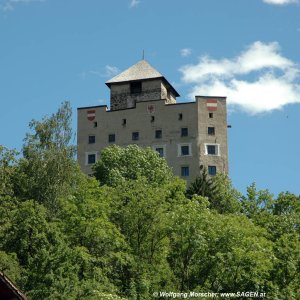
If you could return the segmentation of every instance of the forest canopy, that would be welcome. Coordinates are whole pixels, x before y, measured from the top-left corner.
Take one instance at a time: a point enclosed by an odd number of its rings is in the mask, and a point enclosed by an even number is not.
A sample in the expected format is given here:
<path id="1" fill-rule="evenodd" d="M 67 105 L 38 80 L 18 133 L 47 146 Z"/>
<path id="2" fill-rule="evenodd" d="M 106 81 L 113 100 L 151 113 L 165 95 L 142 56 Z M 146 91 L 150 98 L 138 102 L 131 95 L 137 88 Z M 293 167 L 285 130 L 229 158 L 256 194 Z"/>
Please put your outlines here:
<path id="1" fill-rule="evenodd" d="M 221 174 L 211 178 L 203 171 L 188 189 L 184 181 L 173 175 L 165 160 L 149 148 L 143 148 L 133 145 L 123 148 L 115 146 L 104 149 L 94 167 L 94 176 L 89 177 L 82 173 L 76 161 L 74 146 L 70 143 L 72 139 L 71 122 L 71 106 L 65 101 L 56 113 L 39 121 L 33 120 L 29 125 L 30 131 L 25 138 L 22 153 L 0 146 L 0 271 L 7 275 L 32 300 L 76 299 L 91 300 L 126 299 L 131 300 L 152 299 L 156 292 L 220 292 L 255 291 L 266 293 L 265 299 L 300 299 L 300 197 L 285 191 L 275 197 L 267 190 L 258 190 L 254 182 L 248 188 L 245 196 L 234 188 L 228 176 Z"/>

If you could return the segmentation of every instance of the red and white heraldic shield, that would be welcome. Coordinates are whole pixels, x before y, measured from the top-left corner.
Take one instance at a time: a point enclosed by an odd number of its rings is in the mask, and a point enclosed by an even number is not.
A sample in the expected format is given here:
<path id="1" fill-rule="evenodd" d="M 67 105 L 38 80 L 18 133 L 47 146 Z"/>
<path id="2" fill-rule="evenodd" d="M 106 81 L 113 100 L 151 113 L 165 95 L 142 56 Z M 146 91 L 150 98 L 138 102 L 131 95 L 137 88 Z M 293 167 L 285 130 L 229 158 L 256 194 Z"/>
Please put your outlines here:
<path id="1" fill-rule="evenodd" d="M 94 110 L 88 110 L 87 113 L 87 118 L 89 121 L 93 121 L 94 120 L 96 115 L 96 111 Z"/>
<path id="2" fill-rule="evenodd" d="M 213 99 L 208 99 L 206 102 L 207 109 L 210 111 L 216 111 L 217 109 L 217 100 Z"/>

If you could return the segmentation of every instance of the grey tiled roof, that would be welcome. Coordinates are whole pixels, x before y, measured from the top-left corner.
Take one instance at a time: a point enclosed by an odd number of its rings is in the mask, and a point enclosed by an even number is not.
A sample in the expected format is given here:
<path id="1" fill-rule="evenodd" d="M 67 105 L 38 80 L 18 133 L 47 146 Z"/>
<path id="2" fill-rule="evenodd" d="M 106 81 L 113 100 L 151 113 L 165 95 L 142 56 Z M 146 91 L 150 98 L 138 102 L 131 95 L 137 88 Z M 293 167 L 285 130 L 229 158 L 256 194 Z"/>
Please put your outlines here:
<path id="1" fill-rule="evenodd" d="M 164 76 L 151 66 L 147 61 L 143 60 L 142 60 L 137 63 L 129 68 L 118 75 L 107 81 L 106 84 L 109 85 L 112 83 L 122 82 L 129 81 L 147 79 L 164 77 Z"/>

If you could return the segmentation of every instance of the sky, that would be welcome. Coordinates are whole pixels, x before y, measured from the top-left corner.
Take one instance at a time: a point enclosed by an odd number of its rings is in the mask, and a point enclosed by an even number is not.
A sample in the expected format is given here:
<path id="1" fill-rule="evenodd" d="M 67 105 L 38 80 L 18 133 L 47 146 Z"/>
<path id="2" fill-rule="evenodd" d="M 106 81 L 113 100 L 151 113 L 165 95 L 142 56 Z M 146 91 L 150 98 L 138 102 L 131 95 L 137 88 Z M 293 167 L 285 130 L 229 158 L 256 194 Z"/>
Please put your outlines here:
<path id="1" fill-rule="evenodd" d="M 21 150 L 25 133 L 29 132 L 28 123 L 33 119 L 41 120 L 45 116 L 56 112 L 62 102 L 68 99 L 73 109 L 73 128 L 76 133 L 76 107 L 109 104 L 109 90 L 104 82 L 141 60 L 144 49 L 146 60 L 167 78 L 180 94 L 177 102 L 193 101 L 196 95 L 227 96 L 229 133 L 229 174 L 234 186 L 243 193 L 253 181 L 259 189 L 269 189 L 274 195 L 287 191 L 300 195 L 300 25 L 300 0 L 109 0 L 0 0 L 0 145 Z"/>

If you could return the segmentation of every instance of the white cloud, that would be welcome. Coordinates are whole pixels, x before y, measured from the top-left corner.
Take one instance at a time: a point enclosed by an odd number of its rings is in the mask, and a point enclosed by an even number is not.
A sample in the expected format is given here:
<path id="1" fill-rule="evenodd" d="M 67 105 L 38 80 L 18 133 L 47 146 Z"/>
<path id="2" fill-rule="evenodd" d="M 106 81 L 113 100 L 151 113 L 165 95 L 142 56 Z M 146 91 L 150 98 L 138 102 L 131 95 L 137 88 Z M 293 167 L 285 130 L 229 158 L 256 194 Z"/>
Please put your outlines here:
<path id="1" fill-rule="evenodd" d="M 112 77 L 118 74 L 119 72 L 120 74 L 120 70 L 115 66 L 106 65 L 105 68 L 105 74 L 103 74 L 103 77 Z"/>
<path id="2" fill-rule="evenodd" d="M 102 75 L 101 72 L 93 70 L 87 70 L 89 71 L 84 71 L 79 74 L 80 77 L 85 80 L 87 77 L 92 75 L 93 76 L 103 77 L 103 73 Z"/>
<path id="3" fill-rule="evenodd" d="M 104 71 L 92 70 L 84 71 L 79 74 L 80 77 L 85 80 L 88 76 L 93 76 L 102 77 L 111 78 L 120 73 L 120 71 L 117 67 L 108 65 L 106 65 L 104 69 Z"/>
<path id="4" fill-rule="evenodd" d="M 292 68 L 293 62 L 283 57 L 278 53 L 279 49 L 278 43 L 274 42 L 275 43 L 265 44 L 259 41 L 254 43 L 243 52 L 237 58 L 216 60 L 206 56 L 200 57 L 199 63 L 195 65 L 187 65 L 181 68 L 183 75 L 183 80 L 186 82 L 196 82 L 209 76 L 216 76 L 231 77 L 237 74 L 245 74 L 263 69 L 272 68 L 279 68 L 285 70 Z"/>
<path id="5" fill-rule="evenodd" d="M 263 0 L 264 3 L 276 5 L 284 5 L 288 4 L 299 3 L 299 0 Z"/>
<path id="6" fill-rule="evenodd" d="M 281 55 L 278 43 L 273 43 L 265 44 L 261 42 L 255 42 L 237 57 L 230 59 L 225 58 L 217 60 L 206 56 L 200 57 L 198 63 L 193 65 L 186 65 L 181 68 L 183 82 L 189 84 L 194 84 L 188 97 L 192 98 L 196 95 L 221 96 L 227 96 L 228 104 L 232 107 L 237 107 L 251 114 L 260 113 L 282 108 L 285 104 L 300 103 L 299 67 L 292 61 Z"/>
<path id="7" fill-rule="evenodd" d="M 0 5 L 0 9 L 5 12 L 12 11 L 13 11 L 18 4 L 28 4 L 36 2 L 44 2 L 47 0 L 8 0 L 3 3 L 5 4 Z"/>
<path id="8" fill-rule="evenodd" d="M 130 8 L 136 7 L 140 2 L 140 0 L 131 0 L 130 5 L 129 4 Z"/>
<path id="9" fill-rule="evenodd" d="M 192 49 L 188 48 L 184 48 L 180 50 L 180 52 L 181 56 L 186 57 L 190 55 L 191 55 L 192 51 Z"/>

